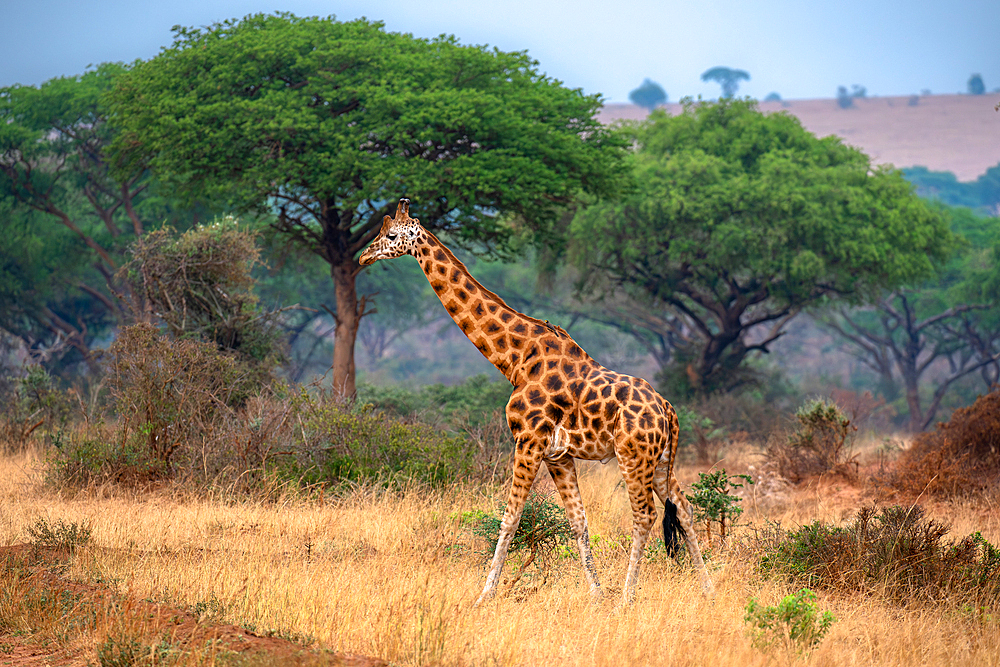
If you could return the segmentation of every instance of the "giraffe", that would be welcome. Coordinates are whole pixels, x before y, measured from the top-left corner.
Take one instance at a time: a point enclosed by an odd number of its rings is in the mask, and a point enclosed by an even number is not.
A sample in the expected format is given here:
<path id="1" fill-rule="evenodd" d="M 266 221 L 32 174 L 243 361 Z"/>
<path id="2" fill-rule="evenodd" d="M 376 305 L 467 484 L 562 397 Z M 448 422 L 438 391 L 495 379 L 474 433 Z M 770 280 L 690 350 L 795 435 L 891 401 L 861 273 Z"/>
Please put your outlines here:
<path id="1" fill-rule="evenodd" d="M 645 380 L 614 372 L 598 364 L 560 327 L 516 311 L 474 279 L 464 264 L 415 218 L 409 217 L 409 199 L 400 199 L 394 218 L 385 215 L 380 233 L 359 258 L 361 266 L 407 254 L 416 258 L 438 298 L 463 332 L 514 387 L 506 408 L 507 421 L 515 442 L 512 482 L 490 571 L 476 606 L 494 597 L 506 555 L 540 464 L 544 461 L 559 492 L 579 550 L 584 572 L 594 601 L 601 599 L 601 589 L 590 546 L 586 516 L 578 484 L 575 459 L 608 461 L 617 460 L 628 494 L 633 515 L 633 540 L 622 598 L 626 605 L 633 600 L 640 559 L 656 517 L 653 493 L 664 503 L 664 538 L 668 549 L 676 549 L 676 532 L 682 533 L 706 595 L 713 592 L 693 528 L 693 509 L 683 494 L 673 472 L 679 428 L 676 412 Z"/>

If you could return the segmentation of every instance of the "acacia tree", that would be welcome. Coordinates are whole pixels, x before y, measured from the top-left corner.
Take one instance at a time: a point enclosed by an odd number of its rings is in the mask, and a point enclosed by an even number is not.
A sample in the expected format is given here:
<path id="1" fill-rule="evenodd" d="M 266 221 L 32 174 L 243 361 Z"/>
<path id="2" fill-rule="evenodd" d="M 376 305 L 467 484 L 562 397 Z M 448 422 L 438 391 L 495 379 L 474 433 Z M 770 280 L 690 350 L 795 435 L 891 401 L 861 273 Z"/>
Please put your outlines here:
<path id="1" fill-rule="evenodd" d="M 117 162 L 126 172 L 135 161 L 148 161 L 156 172 L 183 191 L 225 198 L 241 210 L 276 214 L 275 229 L 328 262 L 336 296 L 333 383 L 346 396 L 355 393 L 354 350 L 357 329 L 369 301 L 357 294 L 358 254 L 375 236 L 400 197 L 410 197 L 414 214 L 431 230 L 450 232 L 458 242 L 499 251 L 512 234 L 511 217 L 536 234 L 545 234 L 557 210 L 583 191 L 598 196 L 614 193 L 622 180 L 624 140 L 595 120 L 600 98 L 567 88 L 539 73 L 527 54 L 460 45 L 453 36 L 427 40 L 385 31 L 381 23 L 358 20 L 349 22 L 280 14 L 251 16 L 199 29 L 177 29 L 173 45 L 151 60 L 136 64 L 114 90 L 113 103 L 121 133 L 116 142 Z"/>
<path id="2" fill-rule="evenodd" d="M 930 274 L 935 261 L 943 258 L 950 235 L 943 214 L 913 195 L 910 186 L 897 171 L 873 168 L 864 154 L 832 137 L 817 139 L 786 113 L 762 114 L 751 100 L 722 100 L 717 103 L 685 104 L 685 112 L 675 117 L 655 111 L 646 123 L 634 125 L 636 193 L 617 202 L 594 205 L 580 212 L 571 224 L 572 251 L 588 279 L 583 288 L 606 293 L 622 292 L 664 316 L 633 321 L 632 326 L 648 326 L 683 343 L 674 362 L 673 389 L 699 393 L 735 388 L 747 378 L 739 369 L 750 352 L 767 352 L 789 320 L 805 307 L 832 298 L 861 299 L 880 288 L 912 283 Z"/>
<path id="3" fill-rule="evenodd" d="M 646 77 L 640 86 L 630 92 L 628 97 L 631 102 L 636 105 L 651 110 L 667 102 L 667 94 L 660 85 Z"/>
<path id="4" fill-rule="evenodd" d="M 750 75 L 746 71 L 727 67 L 717 66 L 705 71 L 701 76 L 701 80 L 706 82 L 711 81 L 719 83 L 722 89 L 722 98 L 732 98 L 738 89 L 740 80 L 750 80 Z"/>
<path id="5" fill-rule="evenodd" d="M 8 323 L 23 333 L 29 346 L 52 351 L 53 346 L 74 349 L 86 360 L 91 361 L 90 344 L 111 323 L 127 320 L 131 306 L 128 285 L 115 276 L 128 245 L 143 233 L 145 217 L 161 221 L 172 214 L 168 203 L 153 194 L 151 180 L 141 161 L 134 162 L 130 168 L 111 175 L 105 153 L 113 137 L 103 96 L 125 69 L 121 64 L 105 63 L 79 76 L 54 78 L 36 87 L 17 85 L 0 89 L 0 196 L 9 206 L 2 214 L 12 234 L 15 227 L 33 242 L 24 250 L 56 261 L 35 275 L 34 283 L 48 285 L 44 299 L 28 287 L 16 307 L 21 323 Z M 89 270 L 81 270 L 81 264 L 90 264 Z M 14 257 L 14 264 L 27 258 Z M 73 264 L 74 271 L 63 270 Z"/>
<path id="6" fill-rule="evenodd" d="M 973 373 L 980 372 L 986 392 L 1000 379 L 1000 262 L 1000 220 L 977 215 L 968 209 L 952 209 L 949 213 L 953 230 L 961 240 L 952 259 L 921 286 L 889 291 L 865 308 L 847 309 L 820 318 L 820 322 L 848 341 L 853 354 L 879 375 L 883 386 L 892 389 L 901 380 L 909 415 L 909 429 L 915 433 L 925 430 L 933 421 L 948 391 L 954 383 Z"/>

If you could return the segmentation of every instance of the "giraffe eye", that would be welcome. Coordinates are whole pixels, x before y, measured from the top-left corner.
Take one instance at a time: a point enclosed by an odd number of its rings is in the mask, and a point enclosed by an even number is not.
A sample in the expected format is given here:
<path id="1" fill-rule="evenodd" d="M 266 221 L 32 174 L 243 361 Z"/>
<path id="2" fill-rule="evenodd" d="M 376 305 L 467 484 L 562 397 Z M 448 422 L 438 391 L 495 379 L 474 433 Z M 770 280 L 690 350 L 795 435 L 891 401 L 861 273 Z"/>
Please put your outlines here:
<path id="1" fill-rule="evenodd" d="M 397 235 L 396 233 L 389 233 L 388 235 L 387 233 L 387 237 L 390 241 L 394 241 L 396 239 Z"/>

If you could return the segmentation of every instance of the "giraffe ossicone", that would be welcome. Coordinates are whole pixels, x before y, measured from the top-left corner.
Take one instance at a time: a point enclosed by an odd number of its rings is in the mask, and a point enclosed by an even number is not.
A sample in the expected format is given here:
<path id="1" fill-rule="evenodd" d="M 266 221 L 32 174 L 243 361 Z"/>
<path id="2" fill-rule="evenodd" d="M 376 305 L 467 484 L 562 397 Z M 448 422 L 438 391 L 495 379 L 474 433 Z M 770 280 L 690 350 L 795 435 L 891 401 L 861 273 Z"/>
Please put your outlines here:
<path id="1" fill-rule="evenodd" d="M 629 496 L 633 517 L 633 541 L 623 594 L 626 603 L 632 601 L 642 552 L 657 517 L 653 494 L 664 503 L 664 539 L 668 549 L 676 549 L 678 532 L 683 536 L 706 595 L 713 591 L 693 527 L 693 509 L 682 492 L 673 472 L 679 431 L 676 410 L 644 380 L 615 372 L 598 364 L 560 327 L 516 311 L 474 279 L 462 262 L 415 218 L 409 217 L 409 200 L 401 199 L 394 217 L 385 216 L 380 233 L 358 259 L 362 265 L 407 254 L 415 256 L 437 296 L 463 332 L 514 387 L 505 412 L 515 443 L 512 483 L 491 568 L 477 606 L 494 596 L 506 556 L 538 469 L 544 461 L 559 492 L 578 545 L 585 575 L 594 597 L 600 598 L 600 585 L 591 551 L 586 516 L 578 484 L 575 459 L 618 462 Z"/>

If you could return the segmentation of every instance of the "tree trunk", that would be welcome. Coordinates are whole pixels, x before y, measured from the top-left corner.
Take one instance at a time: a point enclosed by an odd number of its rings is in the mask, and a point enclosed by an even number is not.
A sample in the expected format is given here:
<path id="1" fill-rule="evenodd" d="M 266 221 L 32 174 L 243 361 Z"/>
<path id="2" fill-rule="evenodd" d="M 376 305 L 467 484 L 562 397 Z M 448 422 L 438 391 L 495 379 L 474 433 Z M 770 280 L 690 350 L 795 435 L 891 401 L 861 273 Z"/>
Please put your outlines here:
<path id="1" fill-rule="evenodd" d="M 922 432 L 924 428 L 924 416 L 920 405 L 919 388 L 919 383 L 917 378 L 915 372 L 907 373 L 903 372 L 907 404 L 910 412 L 909 427 L 910 432 L 914 434 Z"/>
<path id="2" fill-rule="evenodd" d="M 358 301 L 356 287 L 356 267 L 352 257 L 348 261 L 332 265 L 331 273 L 335 288 L 336 302 L 334 348 L 332 368 L 333 389 L 344 398 L 351 399 L 356 395 L 355 362 L 354 352 L 357 334 L 365 303 Z"/>

